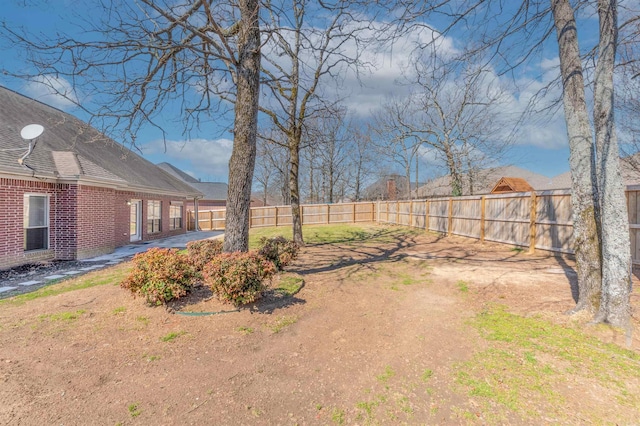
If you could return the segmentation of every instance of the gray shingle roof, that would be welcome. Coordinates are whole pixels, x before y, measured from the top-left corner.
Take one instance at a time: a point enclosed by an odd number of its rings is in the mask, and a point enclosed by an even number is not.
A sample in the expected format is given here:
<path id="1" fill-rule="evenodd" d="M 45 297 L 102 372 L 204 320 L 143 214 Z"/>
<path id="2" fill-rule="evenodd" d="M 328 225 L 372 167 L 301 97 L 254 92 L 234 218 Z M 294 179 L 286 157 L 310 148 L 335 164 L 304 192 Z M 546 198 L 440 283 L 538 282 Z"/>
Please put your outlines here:
<path id="1" fill-rule="evenodd" d="M 198 191 L 181 180 L 174 177 L 125 147 L 104 135 L 86 123 L 69 114 L 0 86 L 0 172 L 27 175 L 32 175 L 32 171 L 20 165 L 17 160 L 26 152 L 28 143 L 20 138 L 20 129 L 29 124 L 42 124 L 45 129 L 43 134 L 38 138 L 32 153 L 24 162 L 38 177 L 53 178 L 71 178 L 98 181 L 126 189 L 158 192 L 176 195 L 192 196 L 199 195 Z"/>
<path id="2" fill-rule="evenodd" d="M 188 183 L 197 183 L 201 181 L 189 175 L 171 164 L 166 162 L 162 162 L 155 165 L 160 168 L 174 176 Z"/>
<path id="3" fill-rule="evenodd" d="M 221 182 L 202 182 L 196 179 L 169 163 L 164 162 L 156 165 L 166 172 L 186 182 L 203 194 L 202 200 L 217 201 L 225 201 L 227 198 L 228 184 Z"/>

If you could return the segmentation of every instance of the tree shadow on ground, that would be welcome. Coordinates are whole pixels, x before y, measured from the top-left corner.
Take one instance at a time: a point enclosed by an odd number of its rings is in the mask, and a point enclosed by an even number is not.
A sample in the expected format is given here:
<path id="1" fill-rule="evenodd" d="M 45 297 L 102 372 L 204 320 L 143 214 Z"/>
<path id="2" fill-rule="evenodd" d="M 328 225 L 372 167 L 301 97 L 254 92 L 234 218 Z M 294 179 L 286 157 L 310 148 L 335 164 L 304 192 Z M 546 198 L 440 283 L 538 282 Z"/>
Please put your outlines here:
<path id="1" fill-rule="evenodd" d="M 364 246 L 361 244 L 357 247 L 352 247 L 351 244 L 337 243 L 326 243 L 307 246 L 310 248 L 322 248 L 327 245 L 335 246 L 339 251 L 349 253 L 336 259 L 332 252 L 325 254 L 318 253 L 313 259 L 313 265 L 305 264 L 294 265 L 290 270 L 303 276 L 308 275 L 334 271 L 356 265 L 363 267 L 369 264 L 384 261 L 399 261 L 408 255 L 398 252 L 416 243 L 412 236 L 392 236 L 392 242 L 388 242 L 380 243 L 385 245 L 394 244 L 387 248 Z M 371 243 L 375 243 L 375 236 L 369 238 L 365 238 L 360 242 L 365 242 L 374 239 Z M 392 233 L 386 233 L 385 238 L 391 237 Z M 348 239 L 350 243 L 355 240 Z"/>
<path id="2" fill-rule="evenodd" d="M 286 294 L 276 289 L 269 289 L 262 293 L 262 297 L 255 302 L 237 307 L 230 304 L 224 304 L 217 299 L 215 295 L 208 286 L 203 285 L 195 286 L 189 294 L 181 298 L 168 302 L 166 307 L 168 311 L 177 313 L 210 314 L 219 314 L 224 313 L 239 312 L 243 310 L 248 310 L 253 313 L 271 314 L 276 310 L 291 306 L 307 303 L 304 299 L 293 297 L 304 287 L 303 283 L 300 288 L 293 294 Z M 189 309 L 214 298 L 219 303 L 215 303 L 215 312 L 189 312 Z"/>

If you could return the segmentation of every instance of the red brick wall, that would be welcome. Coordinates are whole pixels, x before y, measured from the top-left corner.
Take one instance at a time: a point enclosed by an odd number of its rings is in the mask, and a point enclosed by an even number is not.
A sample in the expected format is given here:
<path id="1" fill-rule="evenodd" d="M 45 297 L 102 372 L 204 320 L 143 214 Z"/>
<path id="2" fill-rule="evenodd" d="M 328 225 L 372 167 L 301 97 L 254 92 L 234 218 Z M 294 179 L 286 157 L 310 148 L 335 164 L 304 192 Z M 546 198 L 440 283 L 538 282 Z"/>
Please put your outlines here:
<path id="1" fill-rule="evenodd" d="M 52 199 L 50 211 L 50 221 L 52 228 L 50 243 L 50 247 L 55 251 L 55 258 L 62 260 L 72 260 L 76 258 L 78 244 L 77 246 L 78 226 L 77 220 L 78 208 L 78 186 L 74 184 L 58 184 L 56 194 Z"/>
<path id="2" fill-rule="evenodd" d="M 83 185 L 79 187 L 77 202 L 78 206 L 77 223 L 78 223 L 77 246 L 77 259 L 84 259 L 112 252 L 116 246 L 114 235 L 115 223 L 114 219 L 115 215 L 115 207 L 116 191 L 113 189 L 87 186 Z"/>
<path id="3" fill-rule="evenodd" d="M 116 192 L 116 213 L 115 211 L 116 222 L 115 236 L 116 246 L 120 246 L 129 244 L 129 221 L 130 207 L 126 203 L 133 199 L 142 200 L 142 241 L 148 241 L 186 233 L 186 209 L 183 209 L 183 229 L 169 231 L 169 208 L 171 201 L 185 201 L 174 197 L 161 196 L 148 193 L 132 192 Z M 149 200 L 158 200 L 162 202 L 161 223 L 161 232 L 150 234 L 147 233 L 147 209 Z"/>
<path id="4" fill-rule="evenodd" d="M 22 264 L 54 259 L 55 253 L 53 249 L 24 252 L 24 245 L 23 214 L 24 195 L 28 193 L 50 195 L 50 247 L 52 247 L 55 233 L 55 225 L 53 219 L 53 212 L 57 185 L 38 181 L 28 181 L 0 178 L 0 270 Z"/>
<path id="5" fill-rule="evenodd" d="M 61 184 L 0 178 L 0 270 L 23 264 L 56 259 L 66 260 L 87 258 L 111 252 L 117 247 L 129 244 L 129 216 L 130 208 L 127 202 L 132 199 L 142 199 L 142 241 L 146 241 L 186 233 L 186 215 L 183 219 L 183 228 L 169 232 L 169 203 L 176 198 L 145 193 L 127 192 L 117 191 L 113 189 L 71 184 Z M 25 252 L 24 247 L 23 212 L 24 196 L 28 193 L 50 195 L 49 216 L 49 249 Z M 148 235 L 146 223 L 147 203 L 149 199 L 162 201 L 162 232 Z"/>

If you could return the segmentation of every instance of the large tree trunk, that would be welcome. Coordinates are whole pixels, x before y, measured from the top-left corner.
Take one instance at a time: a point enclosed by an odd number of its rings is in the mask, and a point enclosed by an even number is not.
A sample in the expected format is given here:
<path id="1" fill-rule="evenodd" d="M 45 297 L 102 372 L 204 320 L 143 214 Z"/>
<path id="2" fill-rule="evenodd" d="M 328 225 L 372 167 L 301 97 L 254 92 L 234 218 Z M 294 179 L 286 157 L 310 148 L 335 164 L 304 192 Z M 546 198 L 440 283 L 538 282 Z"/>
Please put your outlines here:
<path id="1" fill-rule="evenodd" d="M 617 40 L 617 13 L 615 0 L 598 0 L 598 7 L 600 30 L 600 37 L 595 75 L 594 106 L 594 123 L 596 139 L 596 164 L 598 180 L 598 190 L 600 197 L 602 252 L 602 297 L 596 321 L 603 321 L 618 326 L 627 326 L 630 318 L 629 303 L 631 284 L 630 276 L 631 260 L 626 202 L 619 162 L 619 150 L 615 132 L 613 111 L 614 93 L 613 78 Z"/>
<path id="2" fill-rule="evenodd" d="M 225 229 L 224 252 L 248 251 L 250 201 L 252 182 L 255 163 L 259 90 L 260 64 L 260 34 L 258 18 L 259 6 L 259 0 L 239 0 L 241 19 L 238 37 L 238 63 L 236 68 L 237 92 L 235 107 L 234 138 L 233 150 L 229 164 L 229 181 L 227 203 L 226 209 L 227 213 Z"/>
<path id="3" fill-rule="evenodd" d="M 576 24 L 573 10 L 569 0 L 551 0 L 552 9 L 558 40 L 561 75 L 563 83 L 563 99 L 570 149 L 570 165 L 572 185 L 572 195 L 573 235 L 576 258 L 579 298 L 574 311 L 585 309 L 596 313 L 600 303 L 602 276 L 601 271 L 600 239 L 597 223 L 597 196 L 594 185 L 595 179 L 593 143 L 584 90 L 584 82 L 579 52 Z"/>

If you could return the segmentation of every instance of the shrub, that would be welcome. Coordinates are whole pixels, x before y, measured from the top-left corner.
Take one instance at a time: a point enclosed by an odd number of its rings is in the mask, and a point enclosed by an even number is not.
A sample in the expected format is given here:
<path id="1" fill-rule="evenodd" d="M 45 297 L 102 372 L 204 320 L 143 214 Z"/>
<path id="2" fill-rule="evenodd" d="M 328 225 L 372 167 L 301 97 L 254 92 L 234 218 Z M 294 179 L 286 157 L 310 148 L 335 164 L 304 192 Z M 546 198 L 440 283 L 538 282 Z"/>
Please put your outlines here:
<path id="1" fill-rule="evenodd" d="M 223 252 L 223 243 L 221 239 L 214 240 L 204 239 L 206 240 L 193 241 L 188 243 L 187 246 L 188 255 L 190 260 L 198 272 L 202 271 L 203 267 L 208 263 L 216 256 Z"/>
<path id="2" fill-rule="evenodd" d="M 292 240 L 289 240 L 281 236 L 277 236 L 270 238 L 262 237 L 260 240 L 261 247 L 258 253 L 267 260 L 273 262 L 278 270 L 282 270 L 294 260 L 297 258 L 300 246 Z"/>
<path id="3" fill-rule="evenodd" d="M 270 278 L 276 271 L 275 265 L 255 252 L 244 253 L 240 252 L 224 253 L 217 256 L 203 268 L 204 281 L 221 301 L 232 303 L 237 306 L 253 302 L 259 298 L 266 287 L 264 281 Z"/>
<path id="4" fill-rule="evenodd" d="M 134 266 L 127 277 L 120 284 L 123 288 L 128 289 L 136 296 L 144 296 L 150 305 L 159 305 L 164 304 L 173 299 L 179 298 L 189 293 L 195 274 L 194 269 L 186 256 L 182 255 L 175 249 L 151 248 L 145 252 L 136 254 L 133 259 Z"/>

